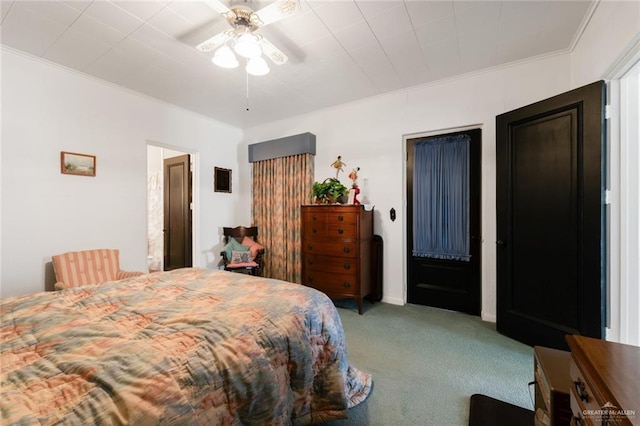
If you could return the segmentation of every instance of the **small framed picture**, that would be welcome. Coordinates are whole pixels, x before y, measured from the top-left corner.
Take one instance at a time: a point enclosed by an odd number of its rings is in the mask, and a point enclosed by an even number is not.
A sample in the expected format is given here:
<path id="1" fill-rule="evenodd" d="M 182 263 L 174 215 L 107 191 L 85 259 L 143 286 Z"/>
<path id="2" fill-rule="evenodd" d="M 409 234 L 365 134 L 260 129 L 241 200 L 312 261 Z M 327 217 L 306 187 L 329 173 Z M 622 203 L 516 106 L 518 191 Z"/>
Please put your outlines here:
<path id="1" fill-rule="evenodd" d="M 215 167 L 214 170 L 214 192 L 232 193 L 232 170 L 223 168 Z"/>
<path id="2" fill-rule="evenodd" d="M 66 174 L 85 176 L 96 176 L 96 156 L 92 155 L 82 154 L 61 151 L 61 173 Z"/>

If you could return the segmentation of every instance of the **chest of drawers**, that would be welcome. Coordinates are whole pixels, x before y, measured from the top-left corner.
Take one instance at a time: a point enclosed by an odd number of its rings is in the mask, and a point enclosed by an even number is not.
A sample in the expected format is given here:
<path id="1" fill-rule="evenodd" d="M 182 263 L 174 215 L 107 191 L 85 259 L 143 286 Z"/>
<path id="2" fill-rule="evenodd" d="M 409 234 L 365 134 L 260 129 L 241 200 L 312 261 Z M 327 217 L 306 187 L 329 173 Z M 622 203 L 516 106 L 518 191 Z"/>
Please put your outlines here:
<path id="1" fill-rule="evenodd" d="M 582 336 L 567 336 L 567 341 L 571 350 L 570 374 L 571 382 L 570 404 L 573 415 L 571 425 L 640 425 L 640 347 L 605 341 Z"/>
<path id="2" fill-rule="evenodd" d="M 358 305 L 358 312 L 362 314 L 362 300 L 371 292 L 371 247 L 373 235 L 373 211 L 367 211 L 360 205 L 306 205 L 301 207 L 302 251 L 302 284 L 318 289 L 334 299 L 350 298 L 355 299 Z"/>

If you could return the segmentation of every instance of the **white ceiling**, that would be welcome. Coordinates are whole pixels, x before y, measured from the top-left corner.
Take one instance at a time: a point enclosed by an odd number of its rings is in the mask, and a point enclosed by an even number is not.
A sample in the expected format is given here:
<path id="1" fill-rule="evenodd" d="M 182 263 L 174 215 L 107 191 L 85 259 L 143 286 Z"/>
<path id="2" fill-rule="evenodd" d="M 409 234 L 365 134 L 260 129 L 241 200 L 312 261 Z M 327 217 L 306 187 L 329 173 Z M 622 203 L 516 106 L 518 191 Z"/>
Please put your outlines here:
<path id="1" fill-rule="evenodd" d="M 271 73 L 266 76 L 249 78 L 249 112 L 247 108 L 247 79 L 242 67 L 229 70 L 216 67 L 210 60 L 214 53 L 200 53 L 193 47 L 228 27 L 224 18 L 202 2 L 159 0 L 134 1 L 122 0 L 87 0 L 61 1 L 1 0 L 1 41 L 4 45 L 242 128 L 404 88 L 545 54 L 568 51 L 578 37 L 593 7 L 593 1 L 526 1 L 336 0 L 330 1 L 302 0 L 302 12 L 259 29 L 262 34 L 289 56 L 289 62 L 281 66 L 271 65 Z M 236 1 L 232 4 L 242 3 L 257 11 L 270 1 Z"/>

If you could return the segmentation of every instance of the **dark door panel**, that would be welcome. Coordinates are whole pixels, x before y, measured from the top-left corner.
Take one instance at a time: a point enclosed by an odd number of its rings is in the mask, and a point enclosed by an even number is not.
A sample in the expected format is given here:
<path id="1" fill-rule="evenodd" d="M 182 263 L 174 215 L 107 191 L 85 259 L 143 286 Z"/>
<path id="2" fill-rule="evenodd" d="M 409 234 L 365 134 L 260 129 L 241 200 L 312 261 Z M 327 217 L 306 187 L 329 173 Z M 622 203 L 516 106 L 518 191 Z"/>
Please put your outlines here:
<path id="1" fill-rule="evenodd" d="M 422 141 L 428 138 L 407 139 L 407 279 L 407 302 L 463 312 L 475 315 L 480 315 L 481 293 L 480 289 L 481 197 L 481 129 L 473 129 L 467 131 L 457 132 L 450 135 L 468 134 L 471 138 L 469 146 L 469 194 L 470 200 L 469 217 L 470 249 L 471 261 L 444 260 L 413 256 L 413 206 L 418 201 L 413 199 L 414 144 Z"/>
<path id="2" fill-rule="evenodd" d="M 603 180 L 602 152 L 604 83 L 600 82 L 501 115 L 496 118 L 497 144 L 497 273 L 497 330 L 524 343 L 567 349 L 564 334 L 580 334 L 602 338 L 603 322 L 603 271 L 601 262 L 603 210 L 601 199 Z"/>
<path id="3" fill-rule="evenodd" d="M 455 294 L 466 294 L 467 290 L 466 285 L 469 279 L 469 268 L 464 265 L 460 265 L 459 262 L 452 262 L 444 260 L 427 260 L 423 258 L 417 258 L 415 262 L 417 271 L 417 276 L 424 277 L 423 282 L 418 282 L 414 285 L 420 289 L 428 289 L 442 292 L 446 294 L 450 297 L 455 297 Z"/>
<path id="4" fill-rule="evenodd" d="M 164 162 L 164 270 L 169 270 L 192 266 L 192 242 L 191 238 L 192 232 L 191 207 L 191 179 L 189 154 L 163 160 Z"/>

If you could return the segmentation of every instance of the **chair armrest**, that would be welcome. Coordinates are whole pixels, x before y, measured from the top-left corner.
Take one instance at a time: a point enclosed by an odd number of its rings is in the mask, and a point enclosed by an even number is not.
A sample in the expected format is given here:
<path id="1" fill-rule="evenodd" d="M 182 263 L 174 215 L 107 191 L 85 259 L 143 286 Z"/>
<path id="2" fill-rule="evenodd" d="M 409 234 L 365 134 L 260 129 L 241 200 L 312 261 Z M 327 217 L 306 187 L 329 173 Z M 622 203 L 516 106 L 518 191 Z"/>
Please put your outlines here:
<path id="1" fill-rule="evenodd" d="M 140 276 L 145 274 L 144 272 L 136 271 L 126 271 L 120 270 L 117 272 L 116 279 L 118 279 L 119 280 L 132 277 Z"/>
<path id="2" fill-rule="evenodd" d="M 69 288 L 69 286 L 65 283 L 61 281 L 57 282 L 54 285 L 55 290 L 63 290 Z"/>
<path id="3" fill-rule="evenodd" d="M 225 266 L 230 263 L 230 259 L 228 259 L 225 251 L 222 251 L 220 254 L 223 260 L 223 263 Z"/>
<path id="4" fill-rule="evenodd" d="M 260 265 L 261 265 L 262 259 L 263 254 L 265 253 L 265 249 L 262 249 L 258 250 L 255 258 L 254 261 Z"/>

